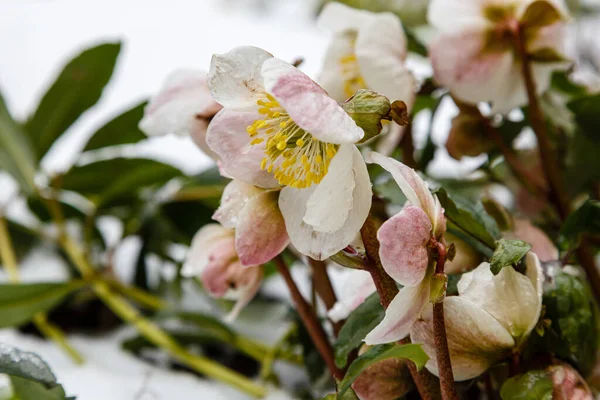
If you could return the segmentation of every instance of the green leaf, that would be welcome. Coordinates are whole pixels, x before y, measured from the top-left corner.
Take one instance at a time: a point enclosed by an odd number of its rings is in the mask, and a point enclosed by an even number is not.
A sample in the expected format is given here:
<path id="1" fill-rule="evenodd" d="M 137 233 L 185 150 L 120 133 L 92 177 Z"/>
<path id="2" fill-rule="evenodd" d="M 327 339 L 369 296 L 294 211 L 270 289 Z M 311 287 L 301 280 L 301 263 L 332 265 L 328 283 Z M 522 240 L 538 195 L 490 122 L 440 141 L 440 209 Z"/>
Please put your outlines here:
<path id="1" fill-rule="evenodd" d="M 15 347 L 1 343 L 0 346 L 0 373 L 16 376 L 35 381 L 47 386 L 54 386 L 57 380 L 54 374 L 46 362 L 36 354 L 31 352 L 23 351 Z"/>
<path id="2" fill-rule="evenodd" d="M 40 221 L 44 222 L 48 222 L 52 220 L 52 217 L 46 205 L 43 200 L 39 196 L 35 195 L 27 199 L 28 206 L 32 213 L 36 215 Z M 59 201 L 63 215 L 67 219 L 73 218 L 82 220 L 85 216 L 83 211 L 69 204 L 62 201 Z"/>
<path id="3" fill-rule="evenodd" d="M 341 397 L 344 393 L 349 389 L 351 385 L 365 369 L 378 362 L 391 358 L 401 358 L 410 360 L 414 363 L 419 371 L 429 359 L 427 355 L 423 350 L 420 344 L 407 344 L 403 345 L 393 344 L 375 345 L 365 353 L 358 357 L 350 366 L 345 376 L 338 386 L 338 392 Z"/>
<path id="4" fill-rule="evenodd" d="M 0 93 L 0 170 L 4 170 L 18 182 L 21 189 L 27 193 L 33 193 L 35 188 L 34 179 L 36 171 L 36 162 L 32 144 L 18 124 L 14 121 L 7 108 L 3 98 Z"/>
<path id="5" fill-rule="evenodd" d="M 530 59 L 534 62 L 545 63 L 567 62 L 570 60 L 558 52 L 554 49 L 549 47 L 545 47 L 536 50 L 529 55 Z"/>
<path id="6" fill-rule="evenodd" d="M 555 71 L 552 75 L 551 86 L 555 89 L 572 96 L 585 96 L 588 92 L 586 87 L 575 83 L 569 79 L 568 71 L 558 70 L 560 71 Z"/>
<path id="7" fill-rule="evenodd" d="M 502 386 L 500 393 L 502 400 L 552 400 L 553 382 L 545 371 L 535 370 L 537 371 L 530 371 L 524 374 L 518 375 L 508 379 Z"/>
<path id="8" fill-rule="evenodd" d="M 520 240 L 515 240 L 501 239 L 496 242 L 497 246 L 490 260 L 491 268 L 491 272 L 496 275 L 505 267 L 517 264 L 531 249 L 532 245 Z"/>
<path id="9" fill-rule="evenodd" d="M 596 141 L 600 141 L 600 133 L 598 128 L 600 125 L 600 94 L 590 96 L 577 98 L 571 101 L 566 106 L 573 112 L 575 120 L 583 133 L 588 137 Z"/>
<path id="10" fill-rule="evenodd" d="M 600 201 L 592 200 L 587 200 L 583 205 L 569 215 L 562 228 L 561 229 L 561 234 L 571 240 L 576 240 L 580 234 L 587 233 L 600 234 Z"/>
<path id="11" fill-rule="evenodd" d="M 363 129 L 365 134 L 361 143 L 370 139 L 376 136 L 381 132 L 382 126 L 381 120 L 389 115 L 391 108 L 390 101 L 399 100 L 403 99 L 390 99 L 372 90 L 360 89 L 353 96 L 340 105 L 346 111 L 358 126 Z"/>
<path id="12" fill-rule="evenodd" d="M 161 186 L 172 179 L 183 175 L 181 171 L 169 165 L 154 160 L 138 158 L 112 158 L 114 159 L 103 160 L 80 166 L 75 166 L 62 177 L 62 189 L 74 191 L 87 197 L 99 207 L 107 207 L 131 202 L 136 198 L 139 190 L 151 186 Z"/>
<path id="13" fill-rule="evenodd" d="M 445 189 L 441 188 L 435 192 L 438 198 L 445 211 L 445 215 L 447 219 L 449 228 L 455 228 L 460 232 L 457 234 L 463 238 L 465 234 L 484 246 L 490 249 L 496 249 L 495 239 L 500 237 L 498 228 L 495 222 L 485 211 L 481 203 L 474 205 L 454 194 L 451 197 Z M 461 231 L 464 235 L 459 235 Z"/>
<path id="14" fill-rule="evenodd" d="M 12 326 L 17 326 L 28 322 L 36 313 L 50 310 L 60 304 L 68 294 L 81 287 L 83 283 L 79 281 L 73 281 L 69 283 L 47 283 L 25 284 L 4 284 L 0 285 L 0 328 Z"/>
<path id="15" fill-rule="evenodd" d="M 360 346 L 367 334 L 379 324 L 385 315 L 385 311 L 381 305 L 378 294 L 375 293 L 370 296 L 355 310 L 351 313 L 340 331 L 334 347 L 335 358 L 335 362 L 338 368 L 345 368 L 348 356 L 352 351 Z"/>
<path id="16" fill-rule="evenodd" d="M 594 140 L 579 131 L 577 131 L 569 140 L 567 144 L 567 152 L 566 167 L 563 180 L 570 196 L 574 197 L 592 186 L 596 181 L 600 180 L 600 157 L 596 157 L 600 152 L 600 141 Z"/>
<path id="17" fill-rule="evenodd" d="M 138 128 L 138 122 L 142 119 L 145 107 L 148 102 L 143 102 L 126 111 L 107 123 L 93 134 L 83 150 L 84 151 L 94 150 L 106 147 L 127 144 L 136 143 L 148 137 Z"/>
<path id="18" fill-rule="evenodd" d="M 62 385 L 57 385 L 51 388 L 48 388 L 41 384 L 34 381 L 29 380 L 14 376 L 10 377 L 14 393 L 19 400 L 66 400 L 66 395 Z"/>
<path id="19" fill-rule="evenodd" d="M 90 108 L 100 99 L 103 89 L 111 78 L 121 47 L 121 43 L 105 43 L 84 51 L 68 63 L 40 101 L 36 111 L 26 123 L 25 128 L 36 148 L 37 158 L 41 159 L 52 145 L 84 112 Z"/>

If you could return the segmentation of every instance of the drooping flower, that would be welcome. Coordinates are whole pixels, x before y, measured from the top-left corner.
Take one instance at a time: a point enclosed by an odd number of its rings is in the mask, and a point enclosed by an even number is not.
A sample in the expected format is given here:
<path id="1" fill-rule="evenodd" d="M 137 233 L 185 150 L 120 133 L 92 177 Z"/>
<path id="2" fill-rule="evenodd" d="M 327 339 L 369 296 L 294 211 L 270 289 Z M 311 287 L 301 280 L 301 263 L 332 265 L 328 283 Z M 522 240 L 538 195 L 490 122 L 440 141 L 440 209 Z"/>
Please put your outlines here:
<path id="1" fill-rule="evenodd" d="M 538 322 L 542 307 L 542 296 L 543 272 L 538 257 L 531 251 L 526 257 L 526 275 L 521 274 L 512 267 L 504 267 L 495 277 L 491 272 L 489 263 L 483 263 L 474 271 L 464 274 L 458 284 L 459 296 L 447 297 L 444 301 L 444 315 L 446 332 L 454 377 L 456 381 L 460 381 L 474 378 L 510 354 L 512 349 L 523 344 Z M 415 343 L 420 343 L 431 358 L 426 365 L 426 369 L 437 375 L 438 371 L 433 332 L 432 306 L 428 308 L 411 329 L 411 340 Z"/>
<path id="2" fill-rule="evenodd" d="M 263 270 L 261 265 L 249 267 L 243 265 L 238 256 L 235 246 L 235 232 L 218 224 L 208 224 L 201 228 L 194 237 L 184 265 L 181 272 L 184 277 L 199 277 L 208 293 L 215 298 L 224 298 L 237 301 L 226 319 L 230 321 L 236 318 L 239 313 L 252 299 L 260 288 L 263 277 Z"/>
<path id="3" fill-rule="evenodd" d="M 403 100 L 411 109 L 415 98 L 415 81 L 413 75 L 406 67 L 405 62 L 407 54 L 407 41 L 401 22 L 397 16 L 389 12 L 376 13 L 352 8 L 338 2 L 330 2 L 325 5 L 317 21 L 320 29 L 334 33 L 326 53 L 323 67 L 318 80 L 333 98 L 339 101 L 343 101 L 349 98 L 359 89 L 370 89 L 382 94 L 392 100 Z M 379 147 L 395 149 L 403 131 L 402 127 L 394 122 L 386 126 L 386 135 L 380 139 L 384 143 L 391 143 L 391 146 L 378 146 L 378 150 L 383 151 Z"/>
<path id="4" fill-rule="evenodd" d="M 388 220 L 382 225 L 377 234 L 380 244 L 379 256 L 384 269 L 392 278 L 404 286 L 389 305 L 383 321 L 369 333 L 365 339 L 366 344 L 380 344 L 399 340 L 408 335 L 413 324 L 420 316 L 430 300 L 430 287 L 434 269 L 430 262 L 428 246 L 431 240 L 442 241 L 446 227 L 444 213 L 437 197 L 431 194 L 427 185 L 414 170 L 391 158 L 372 152 L 369 159 L 389 171 L 407 198 L 409 203 L 403 210 Z"/>
<path id="5" fill-rule="evenodd" d="M 209 122 L 222 107 L 211 97 L 206 81 L 206 72 L 191 70 L 177 70 L 167 77 L 161 90 L 153 96 L 145 108 L 143 117 L 139 124 L 139 128 L 149 136 L 159 136 L 171 133 L 183 136 L 189 135 L 202 151 L 215 160 L 215 155 L 206 144 L 206 133 Z"/>
<path id="6" fill-rule="evenodd" d="M 522 76 L 520 56 L 516 44 L 519 35 L 523 38 L 526 51 L 532 62 L 532 70 L 538 93 L 544 92 L 549 86 L 552 72 L 568 65 L 561 56 L 564 52 L 564 31 L 567 12 L 562 0 L 520 0 L 508 1 L 486 0 L 462 0 L 457 3 L 444 0 L 432 0 L 428 12 L 428 20 L 441 33 L 431 44 L 429 50 L 436 80 L 450 89 L 454 95 L 465 102 L 473 103 L 488 101 L 492 102 L 493 111 L 504 113 L 527 102 L 527 96 Z"/>
<path id="7" fill-rule="evenodd" d="M 220 206 L 214 214 L 213 219 L 221 223 L 221 225 L 227 228 L 235 229 L 235 248 L 240 261 L 245 266 L 259 265 L 268 262 L 283 251 L 290 242 L 285 227 L 285 223 L 278 206 L 279 191 L 262 189 L 237 180 L 232 180 L 226 187 L 222 196 Z"/>
<path id="8" fill-rule="evenodd" d="M 258 48 L 246 46 L 236 48 L 225 54 L 213 56 L 208 81 L 212 96 L 225 107 L 215 117 L 208 128 L 207 143 L 220 157 L 224 171 L 240 181 L 263 188 L 282 188 L 279 198 L 279 205 L 284 218 L 287 231 L 294 246 L 302 253 L 317 259 L 324 259 L 344 248 L 355 236 L 366 219 L 371 203 L 371 186 L 365 164 L 359 151 L 353 144 L 362 138 L 364 133 L 341 107 L 318 85 L 307 76 L 291 65 Z"/>

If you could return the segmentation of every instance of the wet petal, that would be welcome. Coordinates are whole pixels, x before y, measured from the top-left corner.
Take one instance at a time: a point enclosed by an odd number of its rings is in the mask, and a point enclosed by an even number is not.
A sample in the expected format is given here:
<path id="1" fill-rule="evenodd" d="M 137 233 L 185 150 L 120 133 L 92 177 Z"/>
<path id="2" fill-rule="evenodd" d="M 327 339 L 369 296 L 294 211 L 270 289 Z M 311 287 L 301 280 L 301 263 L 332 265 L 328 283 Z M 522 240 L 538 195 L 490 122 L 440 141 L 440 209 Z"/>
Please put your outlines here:
<path id="1" fill-rule="evenodd" d="M 365 343 L 369 345 L 379 344 L 393 342 L 402 339 L 408 335 L 414 323 L 418 320 L 429 301 L 430 285 L 428 280 L 415 287 L 403 287 L 388 307 L 385 313 L 385 316 L 381 323 L 368 334 L 365 339 Z"/>
<path id="2" fill-rule="evenodd" d="M 364 135 L 363 131 L 341 107 L 337 102 L 333 99 L 316 83 L 302 72 L 290 64 L 278 59 L 274 58 L 266 61 L 263 65 L 262 72 L 266 90 L 273 95 L 287 112 L 295 123 L 321 141 L 337 144 L 354 143 L 360 140 Z"/>
<path id="3" fill-rule="evenodd" d="M 284 221 L 278 206 L 278 192 L 267 191 L 252 198 L 242 210 L 240 214 L 236 228 L 236 247 L 241 263 L 245 266 L 259 265 L 267 262 L 282 252 L 289 243 L 289 239 L 286 230 Z"/>
<path id="4" fill-rule="evenodd" d="M 396 281 L 405 286 L 417 286 L 425 277 L 428 265 L 428 254 L 426 246 L 432 234 L 432 225 L 427 215 L 419 207 L 407 206 L 399 213 L 387 220 L 377 232 L 377 237 L 380 243 L 380 249 L 379 253 L 384 270 Z"/>
<path id="5" fill-rule="evenodd" d="M 214 99 L 224 107 L 242 109 L 256 106 L 256 101 L 260 98 L 259 96 L 264 90 L 263 80 L 261 74 L 261 69 L 264 61 L 273 57 L 271 54 L 259 48 L 248 46 L 241 46 L 235 48 L 224 54 L 217 54 L 213 55 L 208 76 L 208 85 Z"/>
<path id="6" fill-rule="evenodd" d="M 233 179 L 225 188 L 221 198 L 219 207 L 211 218 L 221 223 L 225 227 L 234 229 L 238 221 L 239 214 L 249 201 L 256 196 L 264 192 L 264 190 L 252 185 Z"/>
<path id="7" fill-rule="evenodd" d="M 210 147 L 220 158 L 221 162 L 220 167 L 233 177 L 249 184 L 265 188 L 277 187 L 278 183 L 272 174 L 260 168 L 261 162 L 265 155 L 263 147 L 250 144 L 250 138 L 245 129 L 261 116 L 255 111 L 239 111 L 228 109 L 223 109 L 213 119 L 208 129 L 207 142 Z"/>
<path id="8" fill-rule="evenodd" d="M 508 354 L 515 343 L 509 332 L 488 313 L 474 304 L 459 296 L 453 296 L 444 299 L 444 312 L 446 332 L 454 377 L 457 381 L 471 379 L 481 374 Z M 427 312 L 423 313 L 423 318 L 415 323 L 411 331 L 411 339 L 413 343 L 422 344 L 425 351 L 430 357 L 425 367 L 431 372 L 437 376 L 438 372 L 432 321 L 432 307 L 429 305 Z"/>
<path id="9" fill-rule="evenodd" d="M 315 259 L 323 260 L 343 249 L 353 240 L 365 221 L 370 209 L 372 193 L 370 180 L 365 163 L 359 151 L 353 145 L 353 166 L 355 185 L 352 194 L 352 207 L 343 225 L 339 230 L 332 232 L 320 232 L 304 221 L 309 200 L 316 189 L 315 185 L 305 189 L 295 189 L 291 187 L 286 187 L 280 192 L 279 205 L 285 221 L 287 231 L 293 244 L 298 251 Z M 329 207 L 336 208 L 337 204 L 329 203 Z"/>

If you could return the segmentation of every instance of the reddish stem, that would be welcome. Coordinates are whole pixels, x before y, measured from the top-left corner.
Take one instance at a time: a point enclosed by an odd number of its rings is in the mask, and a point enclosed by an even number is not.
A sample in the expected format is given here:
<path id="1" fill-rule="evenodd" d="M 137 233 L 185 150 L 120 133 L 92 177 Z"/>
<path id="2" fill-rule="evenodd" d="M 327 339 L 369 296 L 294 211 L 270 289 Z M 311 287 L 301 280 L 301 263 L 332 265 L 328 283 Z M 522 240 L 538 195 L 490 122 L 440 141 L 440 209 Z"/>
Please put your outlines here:
<path id="1" fill-rule="evenodd" d="M 313 259 L 309 257 L 308 262 L 311 267 L 313 275 L 313 284 L 318 295 L 325 305 L 327 310 L 331 310 L 337 301 L 337 298 L 332 284 L 328 274 L 325 262 Z M 343 321 L 336 322 L 332 322 L 333 330 L 336 337 L 338 336 L 340 330 L 343 325 Z"/>

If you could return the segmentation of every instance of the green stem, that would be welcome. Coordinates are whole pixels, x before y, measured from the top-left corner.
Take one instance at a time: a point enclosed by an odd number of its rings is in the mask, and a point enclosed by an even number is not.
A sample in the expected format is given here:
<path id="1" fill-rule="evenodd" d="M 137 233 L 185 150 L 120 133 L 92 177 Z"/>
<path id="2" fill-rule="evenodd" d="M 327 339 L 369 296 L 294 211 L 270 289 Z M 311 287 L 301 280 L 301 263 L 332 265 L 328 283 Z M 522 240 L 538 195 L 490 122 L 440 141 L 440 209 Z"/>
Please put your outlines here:
<path id="1" fill-rule="evenodd" d="M 68 354 L 71 359 L 77 364 L 84 364 L 84 357 L 73 347 L 69 344 L 65 334 L 59 328 L 48 321 L 45 313 L 36 313 L 33 318 L 33 322 L 39 331 L 47 338 L 53 341 Z M 8 271 L 10 283 L 19 283 L 19 274 L 17 262 L 9 231 L 4 217 L 0 214 L 0 255 L 4 266 Z"/>

